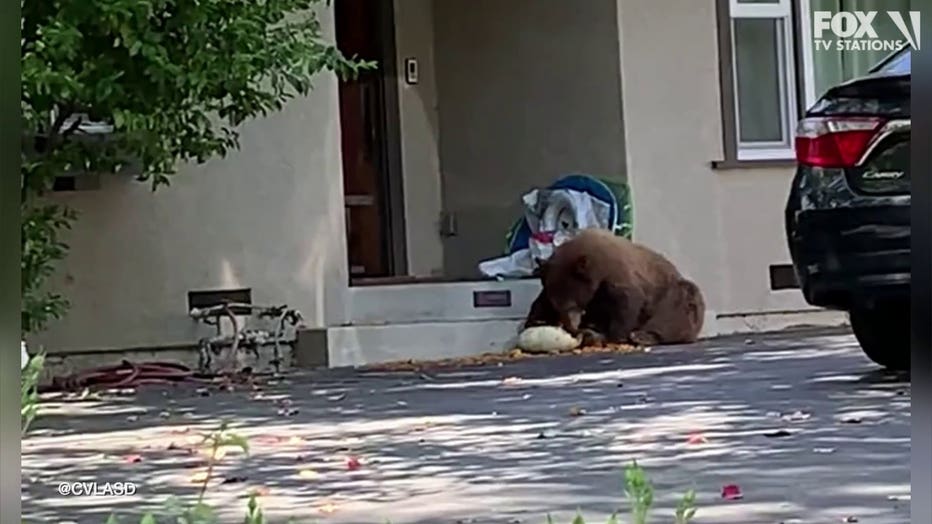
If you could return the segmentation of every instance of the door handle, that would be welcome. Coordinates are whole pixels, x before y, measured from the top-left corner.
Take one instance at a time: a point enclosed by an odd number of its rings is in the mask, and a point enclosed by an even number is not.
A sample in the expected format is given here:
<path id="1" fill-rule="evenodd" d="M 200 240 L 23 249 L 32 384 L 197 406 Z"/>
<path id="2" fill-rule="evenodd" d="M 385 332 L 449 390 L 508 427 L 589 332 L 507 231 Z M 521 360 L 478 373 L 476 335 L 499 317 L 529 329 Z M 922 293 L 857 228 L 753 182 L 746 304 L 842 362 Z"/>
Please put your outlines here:
<path id="1" fill-rule="evenodd" d="M 457 236 L 458 230 L 456 215 L 454 211 L 443 211 L 441 214 L 439 232 L 441 237 L 446 238 Z"/>

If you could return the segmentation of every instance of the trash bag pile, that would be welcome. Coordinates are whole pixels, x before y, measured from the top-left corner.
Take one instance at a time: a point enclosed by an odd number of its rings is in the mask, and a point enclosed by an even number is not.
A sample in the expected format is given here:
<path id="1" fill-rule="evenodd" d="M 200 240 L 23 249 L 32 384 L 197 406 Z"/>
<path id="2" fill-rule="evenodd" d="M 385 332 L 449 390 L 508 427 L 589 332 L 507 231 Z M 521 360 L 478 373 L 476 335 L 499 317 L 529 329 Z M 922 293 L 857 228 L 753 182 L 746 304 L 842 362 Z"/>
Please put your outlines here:
<path id="1" fill-rule="evenodd" d="M 548 259 L 556 247 L 574 236 L 583 229 L 596 228 L 611 230 L 617 235 L 631 238 L 632 228 L 632 208 L 627 184 L 580 174 L 573 174 L 561 178 L 546 188 L 536 188 L 523 195 L 522 200 L 525 209 L 524 216 L 517 221 L 509 232 L 504 256 L 479 263 L 479 270 L 485 276 L 498 279 L 531 277 L 541 261 Z"/>

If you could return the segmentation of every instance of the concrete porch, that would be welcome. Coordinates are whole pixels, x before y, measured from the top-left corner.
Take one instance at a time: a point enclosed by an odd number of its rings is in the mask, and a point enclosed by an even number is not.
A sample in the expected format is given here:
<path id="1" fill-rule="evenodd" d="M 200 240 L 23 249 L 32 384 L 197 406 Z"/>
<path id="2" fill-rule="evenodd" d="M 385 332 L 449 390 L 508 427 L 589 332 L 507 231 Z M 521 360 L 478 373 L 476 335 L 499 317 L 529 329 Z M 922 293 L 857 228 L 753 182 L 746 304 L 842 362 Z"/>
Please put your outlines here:
<path id="1" fill-rule="evenodd" d="M 350 321 L 346 325 L 310 330 L 308 334 L 313 342 L 300 348 L 294 357 L 297 365 L 325 360 L 329 367 L 356 366 L 381 362 L 415 359 L 428 360 L 475 355 L 479 353 L 513 349 L 521 325 L 532 302 L 540 291 L 539 280 L 525 280 L 419 284 L 350 288 Z M 704 339 L 728 335 L 778 331 L 799 326 L 841 326 L 847 323 L 846 315 L 839 312 L 811 309 L 799 311 L 780 311 L 752 314 L 720 314 L 712 310 L 707 311 L 702 335 Z M 496 306 L 476 306 L 483 296 L 495 296 L 509 304 Z"/>

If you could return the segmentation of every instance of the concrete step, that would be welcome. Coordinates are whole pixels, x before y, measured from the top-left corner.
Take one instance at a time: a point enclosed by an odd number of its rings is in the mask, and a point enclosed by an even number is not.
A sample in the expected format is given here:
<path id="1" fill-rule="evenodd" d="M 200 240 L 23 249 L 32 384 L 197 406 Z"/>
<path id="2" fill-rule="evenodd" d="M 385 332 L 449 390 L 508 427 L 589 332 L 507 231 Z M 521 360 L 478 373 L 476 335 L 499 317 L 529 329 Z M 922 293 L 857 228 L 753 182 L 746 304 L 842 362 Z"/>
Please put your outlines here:
<path id="1" fill-rule="evenodd" d="M 531 304 L 540 291 L 540 282 L 535 279 L 522 280 L 433 283 L 425 283 L 350 287 L 347 314 L 350 325 L 423 323 L 515 319 L 525 317 Z"/>
<path id="2" fill-rule="evenodd" d="M 408 359 L 429 360 L 470 356 L 487 352 L 513 350 L 523 319 L 462 320 L 458 321 L 345 326 L 308 330 L 301 333 L 293 353 L 293 364 L 299 367 L 312 367 L 323 366 L 332 367 L 355 366 Z"/>

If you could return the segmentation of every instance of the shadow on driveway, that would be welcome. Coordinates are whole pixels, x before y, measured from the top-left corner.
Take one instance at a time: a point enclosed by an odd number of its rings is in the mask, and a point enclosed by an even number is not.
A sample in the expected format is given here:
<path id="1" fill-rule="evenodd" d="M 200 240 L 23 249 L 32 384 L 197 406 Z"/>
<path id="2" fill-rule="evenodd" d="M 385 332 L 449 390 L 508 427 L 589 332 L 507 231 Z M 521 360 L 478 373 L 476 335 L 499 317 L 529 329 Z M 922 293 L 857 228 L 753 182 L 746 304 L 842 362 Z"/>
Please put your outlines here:
<path id="1" fill-rule="evenodd" d="M 103 523 L 111 511 L 129 515 L 157 508 L 170 495 L 192 496 L 197 490 L 190 477 L 200 470 L 201 458 L 182 449 L 226 419 L 252 441 L 250 456 L 227 455 L 217 470 L 218 483 L 209 490 L 209 501 L 220 510 L 223 522 L 241 522 L 247 493 L 256 487 L 268 491 L 260 500 L 271 521 L 358 523 L 390 522 L 401 524 L 544 522 L 546 512 L 567 523 L 578 506 L 596 523 L 624 505 L 621 470 L 634 459 L 646 468 L 656 487 L 656 522 L 669 522 L 679 495 L 693 487 L 698 495 L 697 523 L 841 522 L 852 515 L 862 522 L 898 524 L 909 521 L 910 385 L 902 378 L 879 370 L 864 358 L 851 335 L 836 330 L 787 332 L 753 337 L 715 339 L 692 345 L 655 348 L 651 353 L 543 358 L 497 366 L 444 371 L 426 377 L 408 373 L 381 374 L 342 370 L 295 372 L 256 391 L 215 392 L 204 397 L 193 387 L 148 387 L 127 395 L 109 395 L 97 400 L 50 399 L 23 449 L 23 521 Z M 56 488 L 61 481 L 135 482 L 138 492 L 132 497 L 61 497 Z M 740 501 L 723 501 L 718 494 L 724 484 L 738 484 L 746 496 Z M 345 463 L 347 457 L 358 457 L 363 467 L 350 472 Z M 708 443 L 688 444 L 688 437 L 703 434 Z"/>

